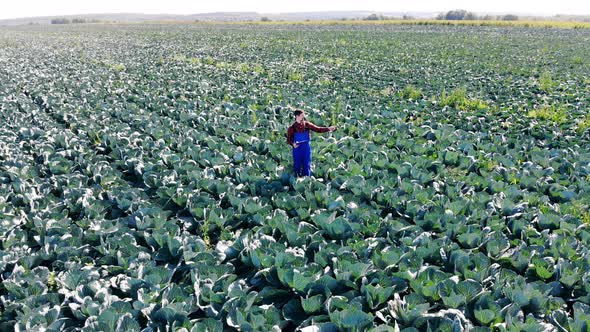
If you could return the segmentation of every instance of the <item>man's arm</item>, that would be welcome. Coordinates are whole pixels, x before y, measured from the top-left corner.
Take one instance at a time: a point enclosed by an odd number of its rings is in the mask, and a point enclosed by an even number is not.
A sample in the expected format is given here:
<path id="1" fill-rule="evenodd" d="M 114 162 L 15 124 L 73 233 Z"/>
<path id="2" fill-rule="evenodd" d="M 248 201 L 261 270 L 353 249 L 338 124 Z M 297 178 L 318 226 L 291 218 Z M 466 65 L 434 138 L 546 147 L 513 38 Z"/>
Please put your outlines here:
<path id="1" fill-rule="evenodd" d="M 294 140 L 294 130 L 293 126 L 291 126 L 288 128 L 287 135 L 287 144 L 293 146 Z"/>
<path id="2" fill-rule="evenodd" d="M 333 131 L 335 130 L 335 127 L 323 127 L 317 126 L 314 124 L 310 122 L 306 122 L 306 127 L 311 130 L 315 132 L 322 133 Z"/>

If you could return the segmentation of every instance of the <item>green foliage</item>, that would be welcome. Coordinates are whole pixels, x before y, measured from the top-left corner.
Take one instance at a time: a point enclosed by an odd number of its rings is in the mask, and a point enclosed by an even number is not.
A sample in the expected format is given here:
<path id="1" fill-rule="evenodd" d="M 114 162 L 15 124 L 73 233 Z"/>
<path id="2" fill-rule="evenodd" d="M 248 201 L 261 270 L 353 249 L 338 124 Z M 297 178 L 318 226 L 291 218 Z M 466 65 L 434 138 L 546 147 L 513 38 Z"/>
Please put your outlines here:
<path id="1" fill-rule="evenodd" d="M 442 92 L 440 98 L 440 106 L 447 106 L 455 108 L 466 111 L 473 111 L 486 109 L 488 106 L 486 103 L 478 99 L 471 99 L 467 97 L 467 92 L 465 88 L 459 88 L 452 90 L 450 94 L 445 91 Z"/>
<path id="2" fill-rule="evenodd" d="M 540 76 L 539 79 L 539 88 L 546 93 L 551 93 L 554 89 L 556 84 L 553 79 L 550 71 L 543 71 Z"/>
<path id="3" fill-rule="evenodd" d="M 302 81 L 304 77 L 302 72 L 298 71 L 292 70 L 294 71 L 290 71 L 288 75 L 288 80 L 291 81 Z"/>
<path id="4" fill-rule="evenodd" d="M 579 121 L 577 125 L 577 129 L 578 133 L 584 132 L 585 131 L 590 128 L 590 113 L 588 113 Z"/>
<path id="5" fill-rule="evenodd" d="M 406 99 L 416 100 L 420 98 L 421 98 L 422 94 L 421 90 L 412 85 L 406 85 L 403 90 L 400 91 L 400 97 Z"/>
<path id="6" fill-rule="evenodd" d="M 526 114 L 528 118 L 536 119 L 542 121 L 546 121 L 553 122 L 559 124 L 564 123 L 568 121 L 568 116 L 564 106 L 558 105 L 543 105 L 536 109 L 531 110 Z"/>

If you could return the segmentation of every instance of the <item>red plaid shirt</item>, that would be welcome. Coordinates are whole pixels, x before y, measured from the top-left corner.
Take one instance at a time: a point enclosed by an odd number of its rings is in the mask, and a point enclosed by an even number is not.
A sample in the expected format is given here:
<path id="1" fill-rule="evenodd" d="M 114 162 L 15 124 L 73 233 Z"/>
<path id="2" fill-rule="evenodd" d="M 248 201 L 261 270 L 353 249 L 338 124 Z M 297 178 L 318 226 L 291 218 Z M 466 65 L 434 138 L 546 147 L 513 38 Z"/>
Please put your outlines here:
<path id="1" fill-rule="evenodd" d="M 292 146 L 294 141 L 294 136 L 296 132 L 299 133 L 309 130 L 320 133 L 328 132 L 330 131 L 329 127 L 320 127 L 310 122 L 304 120 L 300 123 L 295 122 L 288 128 L 287 135 L 287 143 Z"/>

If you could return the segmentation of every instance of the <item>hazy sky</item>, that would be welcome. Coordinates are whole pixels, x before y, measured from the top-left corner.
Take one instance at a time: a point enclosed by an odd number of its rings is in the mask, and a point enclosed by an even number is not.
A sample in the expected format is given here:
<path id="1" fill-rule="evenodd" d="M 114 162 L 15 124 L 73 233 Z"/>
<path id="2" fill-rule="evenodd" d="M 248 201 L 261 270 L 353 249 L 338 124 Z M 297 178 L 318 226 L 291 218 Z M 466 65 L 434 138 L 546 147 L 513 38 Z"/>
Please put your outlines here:
<path id="1" fill-rule="evenodd" d="M 129 12 L 153 14 L 157 13 L 180 14 L 191 14 L 221 11 L 255 11 L 261 13 L 299 12 L 337 10 L 364 10 L 386 12 L 404 12 L 411 11 L 440 12 L 456 9 L 463 9 L 475 12 L 509 12 L 518 14 L 527 13 L 543 15 L 570 14 L 590 15 L 590 1 L 586 0 L 489 0 L 485 1 L 467 0 L 407 0 L 403 1 L 385 0 L 295 0 L 287 1 L 269 0 L 121 0 L 0 0 L 0 19 L 41 16 L 64 15 L 94 13 L 114 13 Z"/>

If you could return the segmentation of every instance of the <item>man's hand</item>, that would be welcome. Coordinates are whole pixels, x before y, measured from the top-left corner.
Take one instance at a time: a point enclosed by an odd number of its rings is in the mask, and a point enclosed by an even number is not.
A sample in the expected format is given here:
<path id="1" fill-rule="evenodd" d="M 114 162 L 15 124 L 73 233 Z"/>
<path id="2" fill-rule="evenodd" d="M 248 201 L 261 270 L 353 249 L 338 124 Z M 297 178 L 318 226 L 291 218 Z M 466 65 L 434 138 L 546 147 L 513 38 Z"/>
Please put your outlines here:
<path id="1" fill-rule="evenodd" d="M 293 148 L 298 148 L 299 146 L 299 144 L 295 143 L 293 143 Z"/>
<path id="2" fill-rule="evenodd" d="M 335 131 L 336 129 L 336 127 L 335 126 L 331 126 L 327 129 L 329 129 L 329 131 Z"/>

